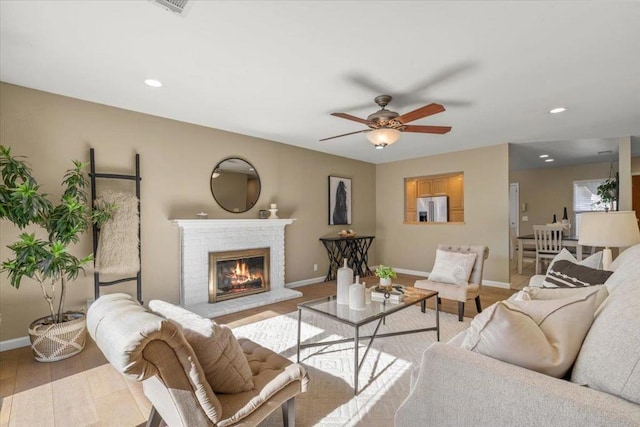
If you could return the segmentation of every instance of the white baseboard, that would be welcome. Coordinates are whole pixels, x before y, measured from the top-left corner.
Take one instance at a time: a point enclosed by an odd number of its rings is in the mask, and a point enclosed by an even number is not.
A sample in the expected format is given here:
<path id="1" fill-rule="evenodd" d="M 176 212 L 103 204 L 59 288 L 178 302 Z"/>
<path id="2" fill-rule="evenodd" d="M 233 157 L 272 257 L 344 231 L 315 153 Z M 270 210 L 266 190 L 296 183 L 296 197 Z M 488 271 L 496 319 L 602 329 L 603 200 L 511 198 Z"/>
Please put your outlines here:
<path id="1" fill-rule="evenodd" d="M 0 352 L 11 350 L 18 348 L 31 346 L 30 340 L 28 336 L 17 338 L 4 341 L 0 341 Z"/>
<path id="2" fill-rule="evenodd" d="M 296 288 L 302 286 L 323 282 L 325 278 L 325 276 L 322 276 L 318 277 L 289 283 L 285 284 L 286 289 L 287 288 Z"/>
<path id="3" fill-rule="evenodd" d="M 500 282 L 495 281 L 483 280 L 482 283 L 483 286 L 495 287 L 500 288 L 506 289 L 510 289 L 510 283 Z"/>

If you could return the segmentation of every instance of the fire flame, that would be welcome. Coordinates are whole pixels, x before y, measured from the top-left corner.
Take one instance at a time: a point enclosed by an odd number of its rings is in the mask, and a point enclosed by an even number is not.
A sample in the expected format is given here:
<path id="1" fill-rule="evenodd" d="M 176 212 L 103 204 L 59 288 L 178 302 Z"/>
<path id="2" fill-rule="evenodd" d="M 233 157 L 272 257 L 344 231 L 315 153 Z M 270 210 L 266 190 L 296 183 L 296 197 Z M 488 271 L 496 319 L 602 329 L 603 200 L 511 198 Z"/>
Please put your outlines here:
<path id="1" fill-rule="evenodd" d="M 262 275 L 252 273 L 249 269 L 246 263 L 242 262 L 238 260 L 234 269 L 230 276 L 236 284 L 241 284 L 250 281 L 258 279 L 262 279 Z"/>

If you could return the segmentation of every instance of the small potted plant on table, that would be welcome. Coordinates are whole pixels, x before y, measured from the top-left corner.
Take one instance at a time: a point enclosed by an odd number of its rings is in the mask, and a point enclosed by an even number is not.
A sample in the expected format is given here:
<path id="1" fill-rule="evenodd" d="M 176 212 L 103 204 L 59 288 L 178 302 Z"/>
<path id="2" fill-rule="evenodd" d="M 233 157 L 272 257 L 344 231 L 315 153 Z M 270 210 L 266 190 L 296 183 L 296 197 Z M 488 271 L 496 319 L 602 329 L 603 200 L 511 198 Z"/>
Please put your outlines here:
<path id="1" fill-rule="evenodd" d="M 392 278 L 396 278 L 397 276 L 393 268 L 389 266 L 385 266 L 381 264 L 377 267 L 375 271 L 375 275 L 380 278 L 380 286 L 385 288 L 390 291 L 392 283 Z"/>
<path id="2" fill-rule="evenodd" d="M 66 312 L 64 308 L 67 282 L 75 279 L 86 264 L 93 260 L 93 253 L 79 259 L 68 252 L 69 245 L 78 242 L 80 237 L 94 222 L 101 225 L 111 217 L 116 205 L 106 204 L 93 211 L 87 204 L 87 179 L 83 172 L 84 164 L 74 160 L 74 167 L 66 172 L 62 183 L 64 191 L 59 202 L 54 205 L 40 189 L 30 168 L 22 158 L 12 156 L 9 147 L 0 146 L 0 219 L 7 219 L 21 229 L 35 225 L 48 234 L 47 238 L 38 237 L 39 233 L 22 232 L 17 241 L 8 246 L 14 257 L 4 261 L 0 270 L 7 273 L 11 285 L 18 289 L 23 278 L 30 278 L 39 284 L 51 314 L 31 322 L 29 333 L 35 358 L 39 361 L 50 362 L 68 358 L 80 352 L 84 347 L 86 331 L 86 320 L 83 312 Z M 57 289 L 59 293 L 56 309 L 55 304 Z"/>

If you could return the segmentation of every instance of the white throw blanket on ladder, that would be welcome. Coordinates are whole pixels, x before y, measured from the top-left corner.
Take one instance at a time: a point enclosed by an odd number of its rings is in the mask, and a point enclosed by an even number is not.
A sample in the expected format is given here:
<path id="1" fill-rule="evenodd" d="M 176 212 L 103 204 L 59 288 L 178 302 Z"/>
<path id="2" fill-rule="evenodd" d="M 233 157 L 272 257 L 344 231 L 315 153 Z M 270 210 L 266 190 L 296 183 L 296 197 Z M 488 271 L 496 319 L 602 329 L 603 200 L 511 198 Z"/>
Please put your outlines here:
<path id="1" fill-rule="evenodd" d="M 117 207 L 110 220 L 101 226 L 96 256 L 96 271 L 105 274 L 137 274 L 140 269 L 140 262 L 138 250 L 139 244 L 138 226 L 139 222 L 138 201 L 136 195 L 111 191 L 107 191 L 97 201 L 107 203 L 114 203 Z"/>

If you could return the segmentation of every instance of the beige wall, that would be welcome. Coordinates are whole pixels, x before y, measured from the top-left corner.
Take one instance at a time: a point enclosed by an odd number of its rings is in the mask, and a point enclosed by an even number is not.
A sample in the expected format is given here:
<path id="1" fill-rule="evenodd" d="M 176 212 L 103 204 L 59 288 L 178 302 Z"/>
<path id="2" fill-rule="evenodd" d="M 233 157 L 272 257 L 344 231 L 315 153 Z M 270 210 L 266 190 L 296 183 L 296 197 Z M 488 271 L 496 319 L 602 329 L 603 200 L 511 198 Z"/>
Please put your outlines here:
<path id="1" fill-rule="evenodd" d="M 509 243 L 508 226 L 509 220 L 508 187 L 508 143 L 490 147 L 377 165 L 376 170 L 376 189 L 377 199 L 376 230 L 377 258 L 379 262 L 400 268 L 418 271 L 430 271 L 433 265 L 436 246 L 440 243 L 465 244 L 484 244 L 490 248 L 489 258 L 485 263 L 484 280 L 509 283 Z M 406 177 L 440 174 L 460 171 L 464 172 L 464 190 L 465 224 L 403 224 L 404 206 L 403 184 Z"/>
<path id="2" fill-rule="evenodd" d="M 520 203 L 527 203 L 527 212 L 520 212 L 520 235 L 533 233 L 533 225 L 552 223 L 554 213 L 559 221 L 563 216 L 563 207 L 567 207 L 569 220 L 574 223 L 573 198 L 573 181 L 577 180 L 598 179 L 605 179 L 609 176 L 610 166 L 608 162 L 562 167 L 516 171 L 512 171 L 510 175 L 510 182 L 519 183 L 520 195 Z M 522 216 L 527 216 L 529 221 L 522 221 Z"/>
<path id="3" fill-rule="evenodd" d="M 257 218 L 259 209 L 269 209 L 269 203 L 278 203 L 280 217 L 298 219 L 286 229 L 286 283 L 324 276 L 327 268 L 327 256 L 318 238 L 328 233 L 336 234 L 343 226 L 328 226 L 327 176 L 331 174 L 353 178 L 353 229 L 363 233 L 375 233 L 376 195 L 375 165 L 259 139 L 77 100 L 2 83 L 0 87 L 0 142 L 11 147 L 14 154 L 27 156 L 44 191 L 56 195 L 60 194 L 59 184 L 72 159 L 88 161 L 90 147 L 95 148 L 98 171 L 132 173 L 135 151 L 141 155 L 142 193 L 143 296 L 146 301 L 156 298 L 177 303 L 179 296 L 179 230 L 169 222 L 170 218 L 194 218 L 198 211 L 208 212 L 210 218 Z M 251 161 L 262 178 L 262 191 L 257 205 L 245 214 L 231 214 L 218 207 L 210 192 L 210 173 L 222 158 L 234 155 Z M 25 280 L 18 291 L 9 285 L 6 274 L 1 274 L 0 285 L 0 341 L 24 336 L 31 321 L 46 314 L 47 308 L 36 283 Z M 93 294 L 92 274 L 71 283 L 67 308 L 80 308 Z M 6 246 L 16 239 L 18 232 L 7 220 L 0 222 L 0 261 L 11 256 Z M 87 233 L 74 251 L 80 256 L 91 251 L 91 237 Z M 107 289 L 106 292 L 134 288 L 132 283 Z M 319 271 L 313 272 L 313 263 L 319 264 Z M 370 261 L 375 262 L 375 243 Z"/>

